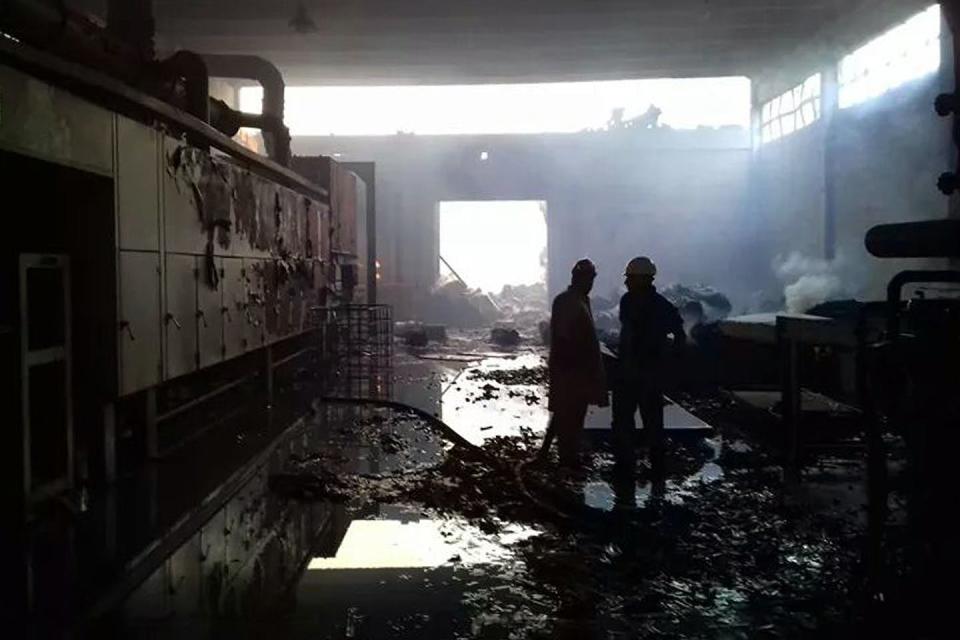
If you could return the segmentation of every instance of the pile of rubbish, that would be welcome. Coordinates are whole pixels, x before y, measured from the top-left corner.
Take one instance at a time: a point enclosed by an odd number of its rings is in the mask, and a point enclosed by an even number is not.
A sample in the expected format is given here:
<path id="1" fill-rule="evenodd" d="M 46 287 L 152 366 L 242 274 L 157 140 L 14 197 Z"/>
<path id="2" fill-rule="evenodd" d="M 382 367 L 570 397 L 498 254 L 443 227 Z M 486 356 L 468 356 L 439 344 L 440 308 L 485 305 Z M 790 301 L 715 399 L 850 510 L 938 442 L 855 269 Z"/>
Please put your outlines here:
<path id="1" fill-rule="evenodd" d="M 501 311 L 503 317 L 508 318 L 518 325 L 525 326 L 534 326 L 549 313 L 549 302 L 545 283 L 537 283 L 530 285 L 505 285 L 499 294 L 493 296 L 494 301 Z"/>
<path id="2" fill-rule="evenodd" d="M 504 385 L 538 385 L 547 383 L 547 366 L 529 367 L 524 366 L 518 368 L 486 370 L 482 369 L 473 369 L 467 372 L 467 379 L 491 381 Z"/>
<path id="3" fill-rule="evenodd" d="M 695 326 L 716 322 L 728 316 L 733 308 L 727 296 L 712 287 L 700 284 L 694 285 L 673 284 L 658 291 L 677 308 L 684 320 L 688 334 Z M 619 301 L 593 296 L 591 300 L 594 316 L 595 326 L 603 339 L 614 338 L 619 331 Z"/>
<path id="4" fill-rule="evenodd" d="M 435 287 L 425 302 L 421 316 L 433 323 L 465 329 L 484 327 L 501 318 L 503 314 L 500 308 L 490 295 L 478 289 L 469 288 L 461 282 L 455 280 Z"/>
<path id="5" fill-rule="evenodd" d="M 515 347 L 521 343 L 522 338 L 518 330 L 510 324 L 499 324 L 491 329 L 490 340 L 493 344 L 503 347 Z"/>
<path id="6" fill-rule="evenodd" d="M 499 294 L 490 294 L 478 289 L 472 289 L 458 279 L 436 286 L 427 299 L 422 312 L 422 317 L 430 322 L 463 329 L 486 327 L 501 321 L 507 321 L 519 327 L 534 327 L 549 314 L 549 304 L 545 283 L 526 285 L 505 285 Z"/>
<path id="7" fill-rule="evenodd" d="M 394 324 L 394 335 L 407 345 L 414 347 L 425 347 L 431 342 L 444 343 L 448 340 L 445 325 L 429 324 L 413 321 L 402 321 Z"/>
<path id="8" fill-rule="evenodd" d="M 661 290 L 661 294 L 676 306 L 685 320 L 690 319 L 695 324 L 702 322 L 714 322 L 727 317 L 732 309 L 732 305 L 727 296 L 712 287 L 701 284 L 689 286 L 681 284 L 673 284 Z"/>

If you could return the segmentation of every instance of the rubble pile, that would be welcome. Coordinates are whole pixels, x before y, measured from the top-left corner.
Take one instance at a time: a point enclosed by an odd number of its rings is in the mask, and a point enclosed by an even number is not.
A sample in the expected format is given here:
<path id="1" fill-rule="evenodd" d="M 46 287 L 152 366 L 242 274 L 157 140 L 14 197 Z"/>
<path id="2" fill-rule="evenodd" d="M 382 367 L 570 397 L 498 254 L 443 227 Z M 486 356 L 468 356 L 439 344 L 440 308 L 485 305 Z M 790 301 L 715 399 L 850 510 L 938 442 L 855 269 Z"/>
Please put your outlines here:
<path id="1" fill-rule="evenodd" d="M 467 609 L 502 615 L 522 637 L 552 637 L 526 634 L 543 622 L 550 628 L 597 632 L 604 637 L 857 637 L 849 610 L 867 593 L 857 568 L 861 560 L 863 531 L 853 502 L 824 513 L 789 504 L 782 499 L 779 468 L 762 451 L 727 440 L 715 462 L 724 472 L 714 481 L 685 482 L 705 461 L 706 450 L 670 440 L 667 475 L 679 500 L 649 501 L 639 508 L 604 511 L 584 504 L 587 487 L 605 482 L 617 489 L 616 470 L 608 451 L 595 451 L 584 481 L 564 475 L 553 466 L 519 468 L 538 448 L 541 437 L 523 428 L 519 437 L 495 437 L 484 442 L 482 457 L 457 444 L 445 449 L 434 465 L 403 465 L 412 472 L 372 478 L 319 470 L 273 476 L 271 486 L 276 491 L 304 500 L 350 501 L 360 507 L 369 503 L 415 505 L 431 518 L 458 518 L 480 532 L 476 540 L 509 546 L 510 561 L 503 565 L 467 567 L 454 555 L 449 566 L 465 571 L 450 578 L 465 590 Z M 545 381 L 544 366 L 497 370 L 468 369 L 467 378 L 485 383 L 480 393 L 493 397 Z M 379 450 L 394 451 L 405 446 L 384 415 L 348 427 Z M 737 417 L 736 404 L 724 395 L 684 396 L 684 401 L 722 424 Z M 628 479 L 629 497 L 649 480 L 642 455 L 635 479 Z M 525 527 L 535 533 L 512 542 L 490 538 Z M 509 580 L 486 588 L 481 579 L 490 574 Z"/>
<path id="2" fill-rule="evenodd" d="M 676 306 L 684 320 L 688 332 L 697 325 L 715 322 L 728 316 L 733 308 L 730 301 L 724 294 L 709 286 L 700 284 L 694 285 L 673 284 L 660 290 L 661 294 Z M 591 300 L 595 326 L 603 342 L 615 344 L 620 330 L 619 311 L 619 302 L 611 299 L 595 296 Z"/>
<path id="3" fill-rule="evenodd" d="M 710 322 L 723 319 L 729 315 L 733 307 L 727 296 L 712 287 L 701 284 L 693 285 L 673 284 L 663 289 L 659 292 L 672 303 L 685 315 L 693 315 L 693 310 L 699 308 L 702 312 L 700 320 Z"/>
<path id="4" fill-rule="evenodd" d="M 499 294 L 494 295 L 493 298 L 505 318 L 512 320 L 516 325 L 524 327 L 534 326 L 546 316 L 549 315 L 549 302 L 545 283 L 537 283 L 530 285 L 505 285 Z"/>
<path id="5" fill-rule="evenodd" d="M 503 314 L 497 304 L 489 295 L 478 289 L 471 289 L 459 281 L 452 281 L 435 287 L 425 302 L 421 316 L 430 322 L 463 329 L 476 328 L 486 326 L 501 318 Z"/>
<path id="6" fill-rule="evenodd" d="M 502 347 L 513 347 L 519 345 L 521 341 L 520 333 L 512 326 L 498 325 L 491 330 L 490 339 L 492 343 Z"/>
<path id="7" fill-rule="evenodd" d="M 448 340 L 445 325 L 431 324 L 426 324 L 414 321 L 400 321 L 395 323 L 394 328 L 394 335 L 408 346 L 419 347 L 425 347 L 431 342 L 444 343 Z"/>

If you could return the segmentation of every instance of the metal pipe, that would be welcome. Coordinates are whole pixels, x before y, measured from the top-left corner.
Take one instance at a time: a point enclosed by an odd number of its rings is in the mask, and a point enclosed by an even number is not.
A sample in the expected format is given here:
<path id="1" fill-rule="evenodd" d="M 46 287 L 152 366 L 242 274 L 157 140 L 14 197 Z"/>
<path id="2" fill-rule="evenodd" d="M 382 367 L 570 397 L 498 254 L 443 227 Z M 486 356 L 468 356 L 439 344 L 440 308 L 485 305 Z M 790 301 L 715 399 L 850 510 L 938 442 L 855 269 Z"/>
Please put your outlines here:
<path id="1" fill-rule="evenodd" d="M 907 284 L 920 283 L 960 283 L 960 271 L 936 270 L 907 270 L 899 273 L 892 278 L 887 287 L 888 325 L 889 339 L 896 340 L 900 332 L 900 309 L 902 290 Z"/>
<path id="2" fill-rule="evenodd" d="M 253 80 L 259 83 L 264 88 L 262 114 L 282 117 L 284 113 L 285 91 L 285 84 L 282 74 L 274 64 L 261 57 L 249 55 L 209 54 L 201 54 L 212 77 Z"/>
<path id="3" fill-rule="evenodd" d="M 0 0 L 0 30 L 23 43 L 99 70 L 138 87 L 146 74 L 139 52 L 123 42 L 111 37 L 97 24 L 84 15 L 66 8 L 61 0 Z"/>
<path id="4" fill-rule="evenodd" d="M 872 255 L 883 258 L 935 258 L 960 257 L 960 220 L 950 219 L 940 219 L 924 221 L 878 225 L 871 228 L 867 233 L 865 239 L 865 246 Z"/>
<path id="5" fill-rule="evenodd" d="M 261 118 L 256 122 L 263 131 L 271 135 L 265 141 L 269 156 L 284 166 L 289 165 L 291 155 L 290 150 L 290 134 L 283 121 L 285 102 L 285 84 L 282 74 L 274 64 L 261 57 L 248 55 L 212 54 L 202 54 L 211 77 L 253 80 L 263 86 L 263 94 Z"/>
<path id="6" fill-rule="evenodd" d="M 174 80 L 182 78 L 185 92 L 185 103 L 182 107 L 190 114 L 205 122 L 210 122 L 209 76 L 204 59 L 196 53 L 181 50 L 156 65 L 157 73 L 163 78 Z"/>
<path id="7" fill-rule="evenodd" d="M 132 87 L 105 72 L 37 48 L 23 45 L 0 38 L 0 62 L 49 82 L 68 89 L 75 94 L 96 104 L 105 106 L 127 116 L 150 121 L 157 121 L 194 137 L 203 144 L 214 147 L 255 167 L 258 173 L 312 198 L 325 201 L 329 193 L 297 173 L 238 144 L 209 125 L 172 106 L 170 102 L 156 98 Z"/>

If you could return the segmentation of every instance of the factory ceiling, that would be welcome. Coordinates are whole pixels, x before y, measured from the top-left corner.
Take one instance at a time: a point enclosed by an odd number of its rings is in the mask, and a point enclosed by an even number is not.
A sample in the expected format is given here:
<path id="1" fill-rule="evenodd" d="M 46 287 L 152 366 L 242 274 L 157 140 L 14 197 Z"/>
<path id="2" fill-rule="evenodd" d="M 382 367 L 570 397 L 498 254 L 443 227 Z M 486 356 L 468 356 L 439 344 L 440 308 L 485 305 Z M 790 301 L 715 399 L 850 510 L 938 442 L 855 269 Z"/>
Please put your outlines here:
<path id="1" fill-rule="evenodd" d="M 912 0 L 342 0 L 155 0 L 158 43 L 164 48 L 187 48 L 210 52 L 256 53 L 279 64 L 291 82 L 316 84 L 506 82 L 647 77 L 756 74 L 769 61 L 788 56 L 806 42 L 855 15 L 907 13 L 930 2 Z"/>

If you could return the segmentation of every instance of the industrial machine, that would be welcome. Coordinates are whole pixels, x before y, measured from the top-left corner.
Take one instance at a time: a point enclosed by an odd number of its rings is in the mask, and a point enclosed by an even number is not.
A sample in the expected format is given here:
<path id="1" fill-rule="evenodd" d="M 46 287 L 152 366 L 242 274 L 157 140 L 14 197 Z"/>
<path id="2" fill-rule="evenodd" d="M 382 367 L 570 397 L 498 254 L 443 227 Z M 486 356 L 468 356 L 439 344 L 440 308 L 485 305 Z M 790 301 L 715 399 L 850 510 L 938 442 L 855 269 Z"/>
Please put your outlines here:
<path id="1" fill-rule="evenodd" d="M 174 436 L 165 435 L 164 423 L 252 377 L 259 379 L 270 402 L 274 368 L 315 351 L 309 308 L 366 301 L 361 279 L 367 259 L 365 226 L 358 235 L 357 210 L 365 211 L 363 182 L 327 158 L 312 166 L 311 180 L 290 168 L 289 134 L 283 124 L 283 81 L 268 62 L 247 56 L 200 55 L 183 51 L 158 61 L 153 52 L 150 1 L 110 2 L 107 27 L 52 0 L 4 1 L 0 13 L 0 161 L 5 187 L 0 296 L 0 361 L 6 372 L 3 394 L 5 498 L 24 508 L 73 487 L 78 477 L 111 481 L 119 467 L 161 454 Z M 209 96 L 209 77 L 249 79 L 265 85 L 263 114 L 244 114 Z M 242 126 L 261 130 L 270 158 L 257 154 L 231 139 Z"/>

